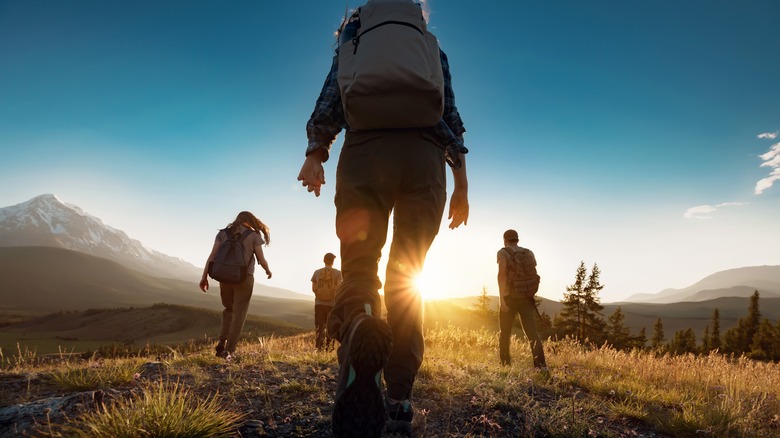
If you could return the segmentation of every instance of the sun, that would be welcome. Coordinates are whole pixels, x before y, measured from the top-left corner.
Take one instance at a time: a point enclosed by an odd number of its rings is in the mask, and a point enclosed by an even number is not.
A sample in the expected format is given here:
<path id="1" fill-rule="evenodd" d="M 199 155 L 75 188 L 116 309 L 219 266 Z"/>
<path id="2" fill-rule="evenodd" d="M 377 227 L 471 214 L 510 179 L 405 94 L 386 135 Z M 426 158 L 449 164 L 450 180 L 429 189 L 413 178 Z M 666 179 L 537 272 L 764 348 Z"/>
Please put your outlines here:
<path id="1" fill-rule="evenodd" d="M 435 266 L 426 266 L 424 270 L 417 276 L 414 282 L 424 301 L 439 300 L 447 298 L 449 294 L 447 293 L 444 280 L 446 277 L 443 271 L 435 268 Z"/>

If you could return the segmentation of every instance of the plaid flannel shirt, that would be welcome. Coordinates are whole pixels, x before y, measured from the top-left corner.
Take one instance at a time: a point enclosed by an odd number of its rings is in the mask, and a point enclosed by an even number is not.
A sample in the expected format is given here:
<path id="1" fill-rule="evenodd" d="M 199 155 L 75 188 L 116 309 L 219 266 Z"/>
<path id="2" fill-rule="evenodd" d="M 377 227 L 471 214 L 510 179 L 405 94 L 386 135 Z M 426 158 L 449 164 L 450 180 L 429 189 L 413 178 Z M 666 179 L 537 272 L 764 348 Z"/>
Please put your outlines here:
<path id="1" fill-rule="evenodd" d="M 339 133 L 343 129 L 349 130 L 343 111 L 338 80 L 338 52 L 336 52 L 332 64 L 331 69 L 326 79 L 312 114 L 306 126 L 308 141 L 307 156 L 313 151 L 322 148 L 325 152 L 326 161 L 329 154 L 331 145 Z M 463 137 L 465 129 L 455 104 L 448 61 L 445 53 L 440 50 L 440 55 L 443 72 L 444 86 L 444 109 L 442 119 L 432 129 L 440 141 L 440 145 L 445 151 L 445 156 L 449 165 L 456 169 L 461 168 L 461 164 L 458 153 L 467 153 L 468 149 L 464 146 Z"/>

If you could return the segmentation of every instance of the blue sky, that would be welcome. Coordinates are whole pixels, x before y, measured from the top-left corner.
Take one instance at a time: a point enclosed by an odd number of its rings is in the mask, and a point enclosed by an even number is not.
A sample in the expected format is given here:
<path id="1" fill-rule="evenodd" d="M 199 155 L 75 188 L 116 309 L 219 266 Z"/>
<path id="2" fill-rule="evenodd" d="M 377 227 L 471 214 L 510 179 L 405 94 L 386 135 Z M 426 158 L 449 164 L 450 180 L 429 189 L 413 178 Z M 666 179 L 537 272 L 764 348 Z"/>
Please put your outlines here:
<path id="1" fill-rule="evenodd" d="M 450 59 L 457 104 L 467 129 L 471 214 L 468 226 L 453 231 L 443 227 L 429 255 L 425 272 L 432 284 L 426 295 L 476 295 L 484 285 L 495 295 L 495 255 L 505 228 L 518 229 L 522 244 L 536 251 L 542 278 L 541 295 L 560 300 L 580 261 L 602 268 L 603 301 L 617 301 L 632 294 L 686 286 L 718 270 L 753 265 L 780 265 L 780 192 L 778 147 L 780 126 L 780 3 L 773 1 L 578 1 L 490 2 L 433 0 L 430 26 Z M 334 145 L 321 198 L 315 198 L 296 183 L 306 144 L 305 125 L 328 69 L 334 46 L 333 33 L 344 13 L 345 2 L 310 0 L 295 2 L 191 0 L 90 1 L 0 0 L 0 206 L 15 205 L 41 193 L 53 193 L 155 249 L 201 266 L 216 232 L 243 209 L 252 210 L 272 228 L 272 244 L 265 250 L 275 277 L 265 284 L 307 293 L 310 276 L 326 251 L 339 252 L 334 230 L 334 176 L 341 136 Z"/>

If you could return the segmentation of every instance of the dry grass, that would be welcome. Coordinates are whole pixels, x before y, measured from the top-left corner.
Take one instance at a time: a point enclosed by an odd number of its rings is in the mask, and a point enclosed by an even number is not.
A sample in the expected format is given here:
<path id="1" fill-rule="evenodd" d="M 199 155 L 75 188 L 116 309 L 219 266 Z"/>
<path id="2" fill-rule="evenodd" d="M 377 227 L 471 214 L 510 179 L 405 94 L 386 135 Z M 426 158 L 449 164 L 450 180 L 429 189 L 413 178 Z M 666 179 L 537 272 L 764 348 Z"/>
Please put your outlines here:
<path id="1" fill-rule="evenodd" d="M 718 356 L 659 356 L 646 352 L 627 352 L 589 348 L 570 341 L 545 343 L 549 372 L 533 371 L 527 343 L 512 339 L 513 366 L 505 368 L 498 363 L 498 334 L 487 330 L 466 330 L 453 327 L 434 327 L 426 333 L 426 357 L 415 384 L 415 429 L 419 437 L 515 436 L 519 437 L 644 436 L 732 436 L 767 437 L 780 435 L 780 365 Z M 181 398 L 196 404 L 186 406 L 224 416 L 216 423 L 229 428 L 234 436 L 330 436 L 330 415 L 338 370 L 334 352 L 315 352 L 312 333 L 282 337 L 270 336 L 240 345 L 238 358 L 228 363 L 213 356 L 211 348 L 196 353 L 173 354 L 165 360 L 163 374 L 147 381 L 143 379 L 124 384 L 121 379 L 100 384 L 128 389 L 134 395 L 127 401 L 137 408 L 147 392 L 173 406 L 172 416 L 186 408 L 174 403 Z M 5 372 L 42 376 L 26 388 L 20 387 L 16 399 L 42 397 L 46 391 L 46 376 L 69 375 L 68 369 L 91 370 L 89 363 L 43 367 L 22 353 Z M 74 417 L 68 427 L 86 430 L 103 420 L 118 424 L 133 412 L 95 409 Z M 119 370 L 137 363 L 135 359 L 100 366 Z M 108 375 L 125 375 L 119 371 L 111 371 Z M 111 432 L 121 437 L 119 428 Z"/>
<path id="2" fill-rule="evenodd" d="M 101 406 L 95 411 L 87 413 L 60 429 L 62 436 L 96 438 L 109 436 L 118 438 L 151 437 L 232 437 L 236 425 L 243 419 L 242 415 L 226 409 L 218 395 L 209 395 L 205 397 L 193 397 L 192 391 L 176 382 L 171 383 L 150 383 L 143 386 L 140 391 L 107 406 Z"/>

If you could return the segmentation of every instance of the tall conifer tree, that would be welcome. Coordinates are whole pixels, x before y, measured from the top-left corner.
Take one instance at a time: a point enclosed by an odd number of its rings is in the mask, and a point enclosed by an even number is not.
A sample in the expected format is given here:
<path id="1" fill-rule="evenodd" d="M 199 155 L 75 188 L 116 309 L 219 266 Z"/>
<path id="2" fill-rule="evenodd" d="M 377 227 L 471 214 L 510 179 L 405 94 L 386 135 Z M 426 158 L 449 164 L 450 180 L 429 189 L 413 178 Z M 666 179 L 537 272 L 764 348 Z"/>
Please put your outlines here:
<path id="1" fill-rule="evenodd" d="M 594 263 L 584 289 L 583 300 L 584 309 L 583 316 L 584 336 L 593 343 L 600 344 L 604 341 L 606 323 L 602 315 L 603 307 L 600 302 L 599 292 L 605 287 L 600 282 L 600 270 L 597 264 Z"/>
<path id="2" fill-rule="evenodd" d="M 605 287 L 599 283 L 600 271 L 595 263 L 591 275 L 588 275 L 584 262 L 581 261 L 575 275 L 575 280 L 573 284 L 567 287 L 567 291 L 564 295 L 561 311 L 554 318 L 555 333 L 559 336 L 571 336 L 581 341 L 587 340 L 593 343 L 601 343 L 604 339 L 604 332 L 606 324 L 601 313 L 603 309 L 597 293 Z"/>
<path id="3" fill-rule="evenodd" d="M 665 338 L 663 326 L 661 318 L 657 318 L 657 320 L 653 328 L 653 332 L 650 339 L 651 347 L 656 350 L 660 350 L 663 349 Z"/>
<path id="4" fill-rule="evenodd" d="M 750 352 L 753 341 L 753 339 L 757 332 L 761 323 L 761 314 L 759 310 L 759 293 L 756 289 L 751 297 L 748 311 L 748 315 L 745 322 L 744 343 L 744 352 Z"/>
<path id="5" fill-rule="evenodd" d="M 570 336 L 582 341 L 584 338 L 582 331 L 582 315 L 583 311 L 582 299 L 587 277 L 587 270 L 582 260 L 575 274 L 575 279 L 574 283 L 566 288 L 566 292 L 562 301 L 562 307 L 560 311 L 554 318 L 554 325 L 556 334 L 561 337 Z"/>
<path id="6" fill-rule="evenodd" d="M 720 313 L 718 308 L 714 308 L 711 324 L 710 338 L 708 342 L 708 348 L 711 350 L 720 350 L 721 346 L 720 323 Z"/>
<path id="7" fill-rule="evenodd" d="M 629 328 L 625 326 L 625 317 L 620 306 L 619 305 L 608 319 L 606 334 L 607 336 L 607 340 L 615 349 L 620 350 L 628 348 L 631 340 Z"/>

